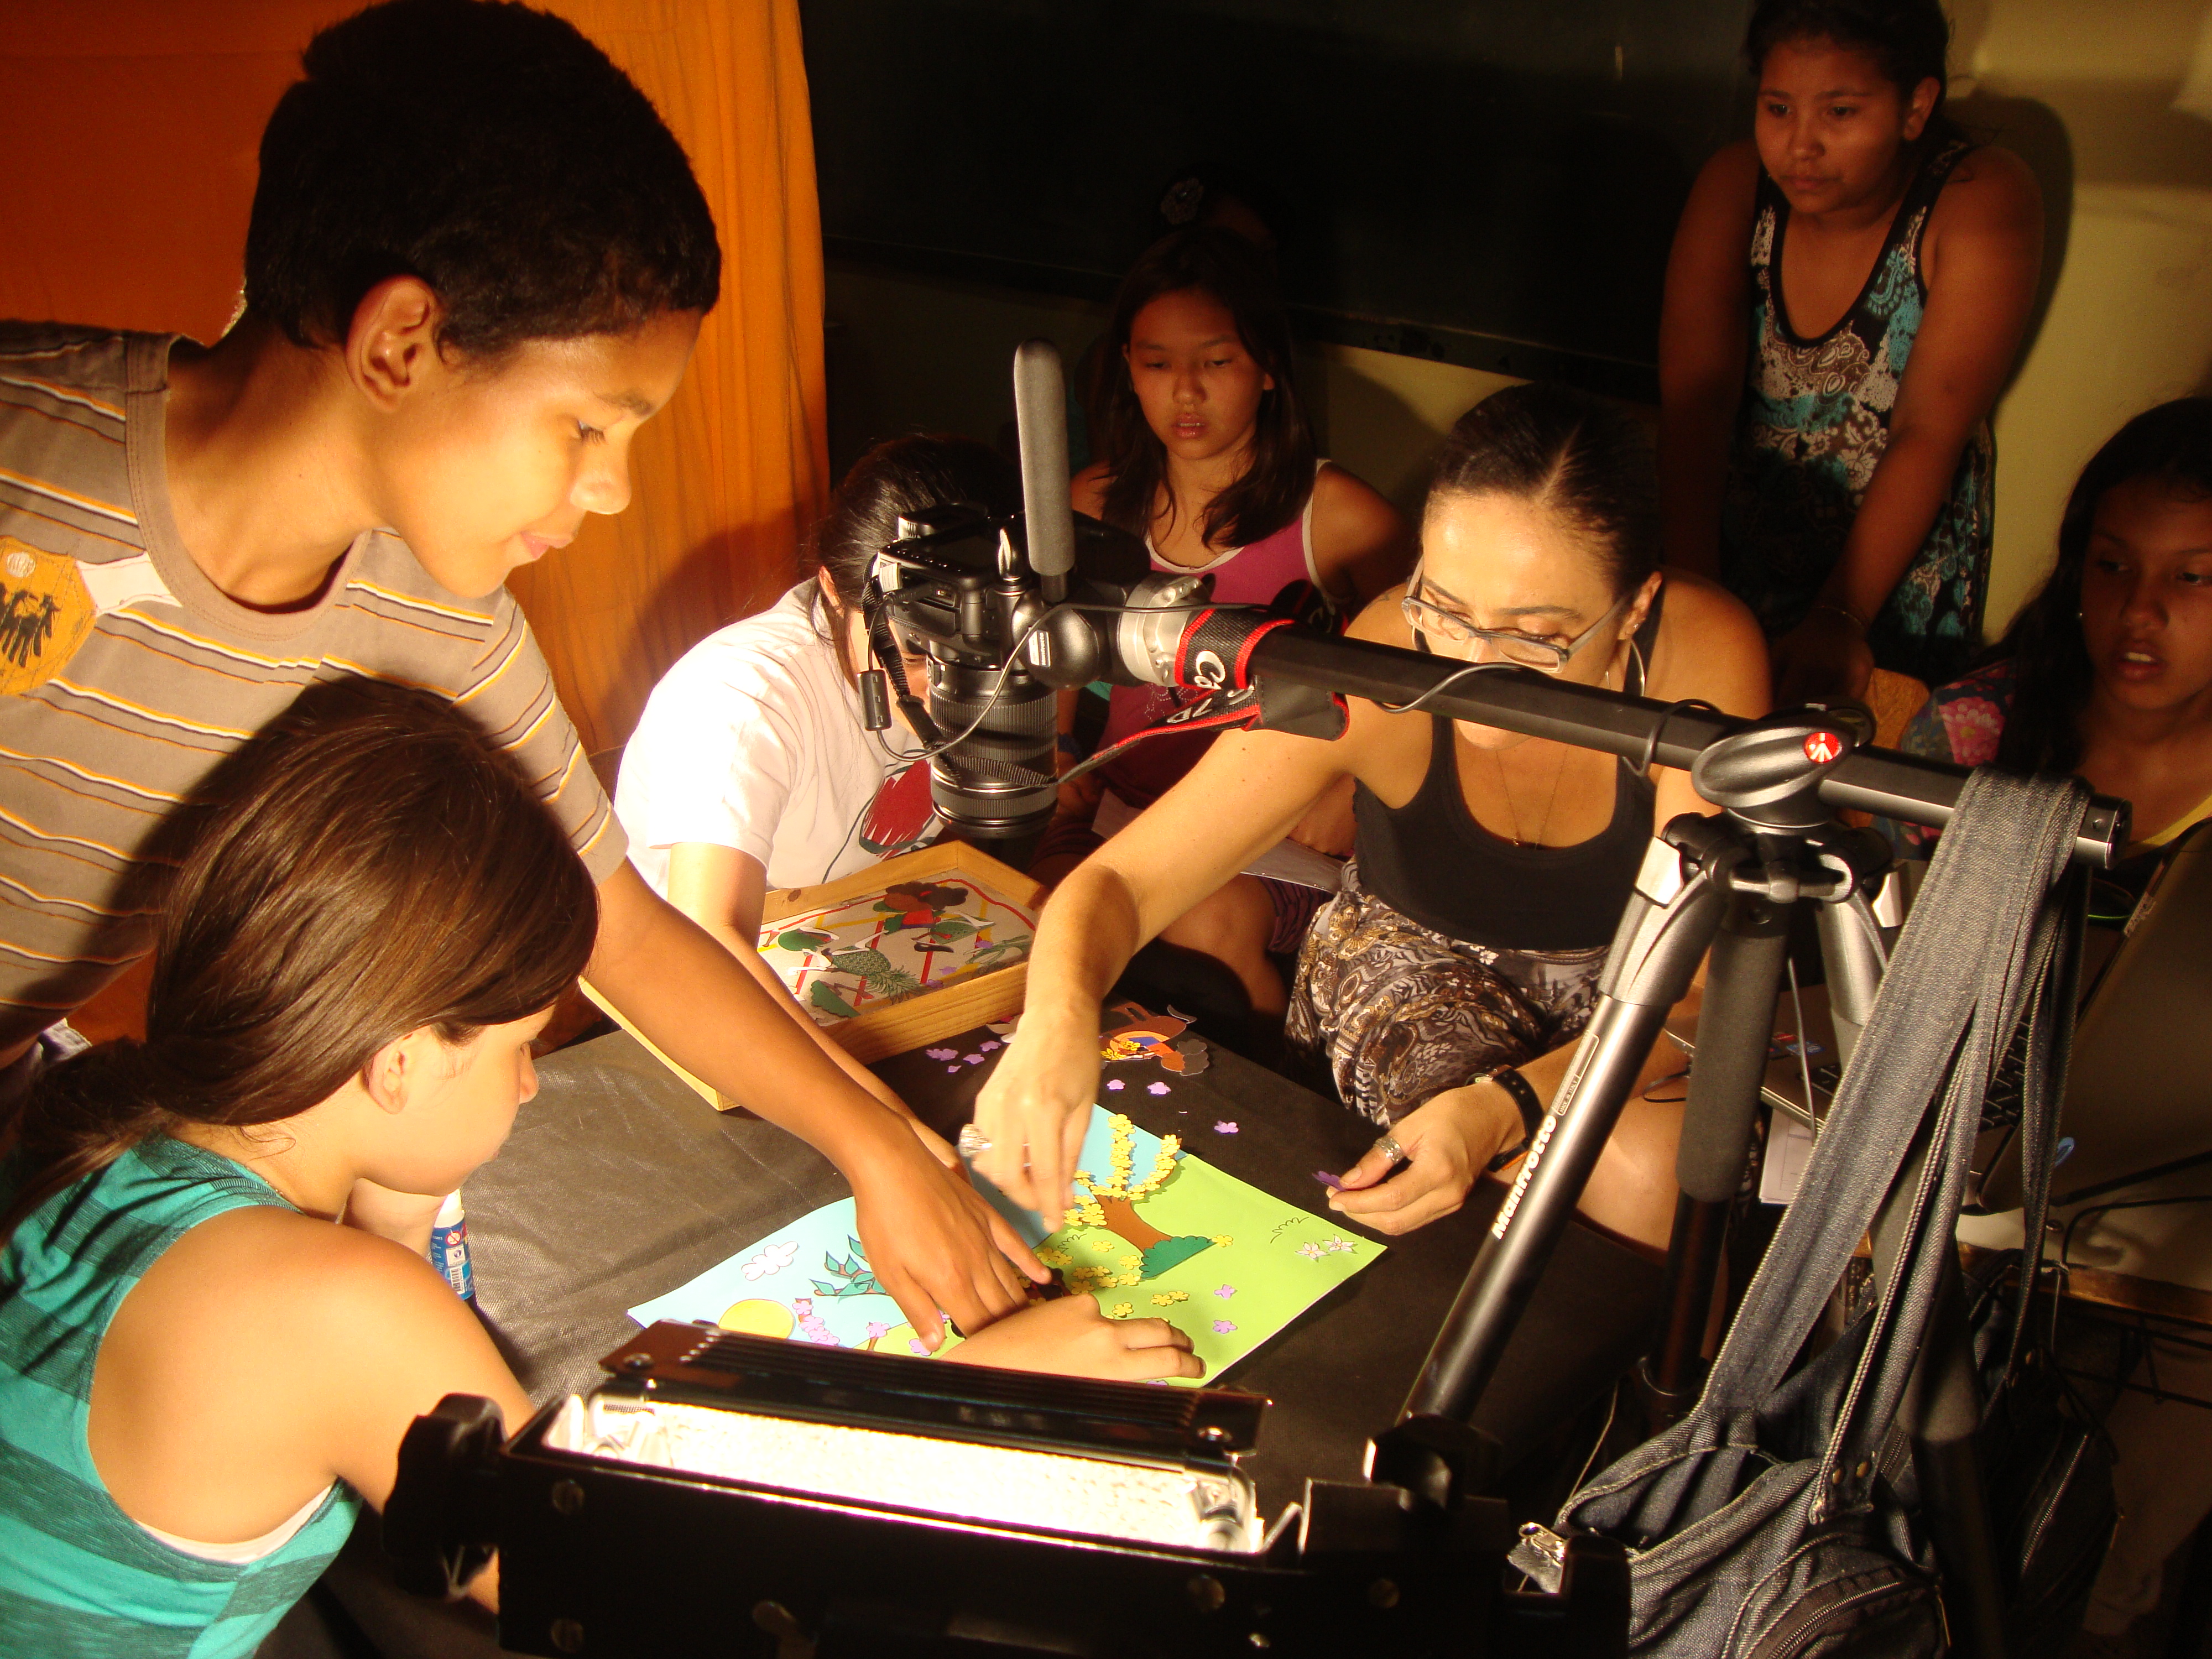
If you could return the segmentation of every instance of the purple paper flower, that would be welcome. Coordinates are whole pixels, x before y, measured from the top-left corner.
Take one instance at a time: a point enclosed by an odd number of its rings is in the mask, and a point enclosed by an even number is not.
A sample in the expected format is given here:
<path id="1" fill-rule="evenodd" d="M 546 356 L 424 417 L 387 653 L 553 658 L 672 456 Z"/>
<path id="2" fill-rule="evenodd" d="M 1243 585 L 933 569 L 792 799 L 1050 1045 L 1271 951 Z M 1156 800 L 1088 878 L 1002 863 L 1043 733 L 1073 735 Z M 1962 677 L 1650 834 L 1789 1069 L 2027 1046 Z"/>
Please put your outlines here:
<path id="1" fill-rule="evenodd" d="M 1222 1120 L 1216 1122 L 1213 1127 L 1215 1133 L 1221 1134 L 1235 1134 L 1239 1133 L 1239 1125 L 1234 1121 Z"/>
<path id="2" fill-rule="evenodd" d="M 1108 1079 L 1104 1085 L 1107 1090 L 1117 1091 L 1125 1088 L 1124 1080 L 1117 1078 Z"/>
<path id="3" fill-rule="evenodd" d="M 1212 1329 L 1216 1334 L 1227 1334 L 1234 1332 L 1237 1328 L 1233 1322 L 1225 1319 L 1218 1319 L 1212 1322 Z"/>
<path id="4" fill-rule="evenodd" d="M 1224 1283 L 1214 1293 L 1218 1298 L 1226 1299 L 1234 1296 L 1237 1292 L 1237 1287 Z"/>
<path id="5" fill-rule="evenodd" d="M 957 1049 L 948 1047 L 926 1048 L 923 1052 L 927 1057 L 940 1061 L 953 1060 L 957 1053 Z"/>
<path id="6" fill-rule="evenodd" d="M 1170 1092 L 1169 1085 L 1164 1082 L 1155 1081 L 1147 1085 L 1147 1091 L 1155 1096 L 1164 1096 Z"/>
<path id="7" fill-rule="evenodd" d="M 978 1044 L 979 1050 L 986 1052 L 997 1049 L 1003 1046 L 1000 1041 L 994 1038 L 986 1040 Z"/>
<path id="8" fill-rule="evenodd" d="M 983 1063 L 985 1057 L 981 1053 L 971 1053 L 962 1057 L 967 1065 L 978 1065 Z"/>
<path id="9" fill-rule="evenodd" d="M 961 1068 L 957 1064 L 947 1066 L 945 1069 L 949 1074 L 957 1073 Z"/>

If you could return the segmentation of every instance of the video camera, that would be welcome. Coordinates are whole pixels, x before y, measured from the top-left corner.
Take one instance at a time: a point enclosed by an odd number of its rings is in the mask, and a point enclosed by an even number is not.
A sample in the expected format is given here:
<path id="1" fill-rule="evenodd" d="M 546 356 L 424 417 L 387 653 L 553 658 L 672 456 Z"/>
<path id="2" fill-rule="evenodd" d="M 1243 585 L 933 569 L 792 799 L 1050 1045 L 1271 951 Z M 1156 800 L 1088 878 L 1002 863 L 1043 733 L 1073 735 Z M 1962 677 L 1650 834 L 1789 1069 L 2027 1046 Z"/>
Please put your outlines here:
<path id="1" fill-rule="evenodd" d="M 1018 864 L 1054 809 L 1055 692 L 1091 684 L 1179 685 L 1232 694 L 1241 687 L 1251 642 L 1290 620 L 1252 606 L 1211 605 L 1212 577 L 1154 571 L 1142 539 L 1071 511 L 1060 357 L 1049 341 L 1029 340 L 1014 355 L 1014 381 L 1024 510 L 1008 519 L 956 507 L 927 508 L 899 520 L 899 536 L 873 560 L 862 605 L 876 666 L 862 675 L 861 696 L 869 727 L 886 730 L 895 701 L 932 762 L 932 799 L 959 838 L 1002 848 Z M 902 641 L 927 659 L 927 687 L 908 686 L 898 647 Z M 1213 725 L 1254 717 L 1249 696 L 1239 708 L 1206 711 Z M 1296 708 L 1270 705 L 1267 725 L 1295 718 Z"/>

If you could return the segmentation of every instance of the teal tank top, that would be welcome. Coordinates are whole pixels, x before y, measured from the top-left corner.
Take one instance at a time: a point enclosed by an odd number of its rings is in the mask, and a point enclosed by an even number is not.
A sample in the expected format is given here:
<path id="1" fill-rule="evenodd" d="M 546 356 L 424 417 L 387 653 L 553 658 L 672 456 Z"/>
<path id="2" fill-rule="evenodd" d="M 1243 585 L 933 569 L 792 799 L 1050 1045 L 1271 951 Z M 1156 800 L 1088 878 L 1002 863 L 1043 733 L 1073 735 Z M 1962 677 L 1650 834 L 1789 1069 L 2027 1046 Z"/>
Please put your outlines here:
<path id="1" fill-rule="evenodd" d="M 127 1655 L 135 1659 L 245 1659 L 313 1583 L 346 1540 L 361 1504 L 349 1487 L 336 1486 L 307 1523 L 272 1554 L 246 1564 L 215 1563 L 171 1547 L 147 1533 L 117 1506 L 99 1477 L 86 1439 L 89 1396 L 99 1346 L 121 1301 L 161 1254 L 192 1225 L 237 1208 L 284 1203 L 274 1190 L 233 1161 L 164 1136 L 132 1149 L 112 1165 L 51 1197 L 23 1222 L 0 1253 L 0 1653 L 55 1659 Z M 14 1188 L 13 1169 L 0 1163 L 0 1201 Z"/>

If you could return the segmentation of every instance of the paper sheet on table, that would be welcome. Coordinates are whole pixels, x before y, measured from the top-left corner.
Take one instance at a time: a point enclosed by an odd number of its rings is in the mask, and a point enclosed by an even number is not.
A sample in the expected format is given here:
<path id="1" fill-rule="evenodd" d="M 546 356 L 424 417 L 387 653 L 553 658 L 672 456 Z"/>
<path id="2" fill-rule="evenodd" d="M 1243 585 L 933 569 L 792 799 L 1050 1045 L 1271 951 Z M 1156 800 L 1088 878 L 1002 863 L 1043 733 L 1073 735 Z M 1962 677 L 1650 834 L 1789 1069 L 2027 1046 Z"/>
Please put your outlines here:
<path id="1" fill-rule="evenodd" d="M 1050 1265 L 1089 1291 L 1109 1316 L 1165 1318 L 1190 1335 L 1211 1382 L 1273 1336 L 1320 1297 L 1379 1257 L 1385 1247 L 1260 1191 L 1184 1151 L 1157 1186 L 1132 1199 L 1099 1198 L 1106 1224 L 1086 1222 L 1048 1231 L 1042 1219 L 977 1182 Z M 641 1325 L 658 1320 L 705 1321 L 766 1336 L 896 1352 L 921 1352 L 911 1326 L 875 1282 L 858 1240 L 852 1199 L 827 1205 L 748 1247 L 682 1286 L 629 1310 Z M 1094 1190 L 1140 1189 L 1158 1165 L 1160 1139 L 1120 1119 L 1127 1165 L 1115 1158 L 1116 1119 L 1097 1107 L 1084 1143 L 1079 1168 L 1097 1177 Z M 1201 1139 L 1216 1131 L 1194 1121 L 1194 1134 Z"/>

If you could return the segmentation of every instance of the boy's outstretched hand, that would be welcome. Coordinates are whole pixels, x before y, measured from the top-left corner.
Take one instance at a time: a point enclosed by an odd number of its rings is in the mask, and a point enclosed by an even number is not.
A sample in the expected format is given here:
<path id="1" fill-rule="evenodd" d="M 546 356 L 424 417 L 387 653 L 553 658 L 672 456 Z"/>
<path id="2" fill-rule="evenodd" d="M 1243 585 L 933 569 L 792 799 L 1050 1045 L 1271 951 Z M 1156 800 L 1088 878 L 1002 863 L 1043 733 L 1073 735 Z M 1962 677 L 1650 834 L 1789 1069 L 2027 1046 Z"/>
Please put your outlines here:
<path id="1" fill-rule="evenodd" d="M 1008 1317 L 961 1344 L 947 1360 L 1006 1369 L 1121 1381 L 1147 1381 L 1171 1376 L 1201 1377 L 1205 1364 L 1192 1351 L 1191 1339 L 1162 1318 L 1108 1319 L 1091 1295 L 1076 1293 L 1047 1302 Z"/>
<path id="2" fill-rule="evenodd" d="M 848 1171 L 855 1192 L 858 1231 L 878 1282 L 898 1305 L 926 1347 L 933 1352 L 944 1340 L 939 1310 L 949 1316 L 964 1335 L 972 1336 L 1026 1305 L 1024 1274 L 1041 1284 L 1050 1273 L 1011 1226 L 969 1182 L 963 1169 L 942 1164 L 919 1138 L 900 1127 L 875 1160 Z"/>

